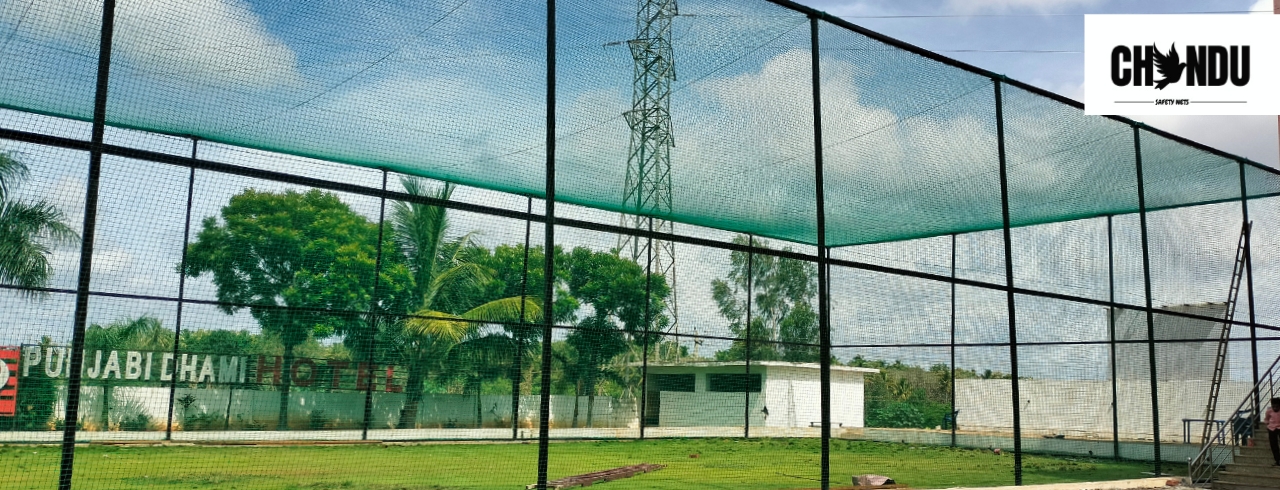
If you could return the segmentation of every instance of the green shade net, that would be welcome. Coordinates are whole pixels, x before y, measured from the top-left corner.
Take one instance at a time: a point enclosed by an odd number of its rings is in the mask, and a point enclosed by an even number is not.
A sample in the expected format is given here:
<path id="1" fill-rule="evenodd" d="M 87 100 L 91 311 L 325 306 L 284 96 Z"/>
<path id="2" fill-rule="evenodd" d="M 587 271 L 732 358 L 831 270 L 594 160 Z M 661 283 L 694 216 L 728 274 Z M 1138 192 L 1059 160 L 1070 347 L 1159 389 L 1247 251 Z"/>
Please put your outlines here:
<path id="1" fill-rule="evenodd" d="M 546 158 L 546 10 L 544 1 L 448 0 L 403 4 L 369 0 L 300 2 L 233 0 L 150 2 L 127 0 L 117 6 L 107 113 L 108 124 L 406 173 L 507 192 L 543 196 Z M 819 59 L 828 246 L 865 244 L 1002 227 L 994 86 L 990 79 L 821 20 Z M 812 244 L 817 243 L 812 66 L 808 15 L 764 1 L 683 0 L 671 34 L 677 77 L 671 86 L 671 211 L 663 216 L 674 221 Z M 557 200 L 622 213 L 630 131 L 622 114 L 631 109 L 634 64 L 627 43 L 635 34 L 635 1 L 561 1 L 556 26 L 557 56 L 556 152 Z M 1087 115 L 1071 106 L 1004 83 L 1003 106 L 1011 221 L 1018 226 L 1137 211 L 1133 132 L 1126 123 Z M 0 81 L 0 107 L 83 120 L 92 116 L 101 2 L 77 0 L 17 0 L 0 5 L 0 35 L 5 71 Z M 1178 207 L 1239 197 L 1237 162 L 1144 131 L 1141 141 L 1148 207 Z M 1246 166 L 1250 197 L 1280 192 L 1280 180 L 1270 171 Z"/>

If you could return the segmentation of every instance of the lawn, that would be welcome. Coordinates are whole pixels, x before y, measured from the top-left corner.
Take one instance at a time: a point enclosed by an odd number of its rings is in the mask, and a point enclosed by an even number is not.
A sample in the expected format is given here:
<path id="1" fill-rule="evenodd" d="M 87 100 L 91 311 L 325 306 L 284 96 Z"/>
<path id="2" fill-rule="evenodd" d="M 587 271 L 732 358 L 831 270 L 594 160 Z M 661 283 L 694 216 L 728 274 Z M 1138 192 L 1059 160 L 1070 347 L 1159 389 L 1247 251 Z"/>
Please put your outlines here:
<path id="1" fill-rule="evenodd" d="M 537 443 L 503 443 L 469 444 L 453 443 L 404 446 L 184 446 L 162 447 L 85 446 L 76 450 L 74 487 L 84 489 L 362 489 L 377 490 L 518 489 L 536 480 Z M 684 439 L 668 440 L 552 443 L 549 451 L 551 479 L 645 462 L 669 465 L 666 469 L 604 484 L 607 490 L 672 489 L 774 489 L 818 487 L 819 459 L 817 439 Z M 851 474 L 871 473 L 887 475 L 915 488 L 1011 485 L 1013 456 L 994 454 L 990 451 L 854 441 L 832 440 L 831 471 L 833 484 L 848 484 Z M 1141 478 L 1150 464 L 1028 455 L 1024 459 L 1024 484 Z M 5 489 L 47 489 L 55 486 L 60 450 L 51 446 L 0 446 L 0 481 Z"/>

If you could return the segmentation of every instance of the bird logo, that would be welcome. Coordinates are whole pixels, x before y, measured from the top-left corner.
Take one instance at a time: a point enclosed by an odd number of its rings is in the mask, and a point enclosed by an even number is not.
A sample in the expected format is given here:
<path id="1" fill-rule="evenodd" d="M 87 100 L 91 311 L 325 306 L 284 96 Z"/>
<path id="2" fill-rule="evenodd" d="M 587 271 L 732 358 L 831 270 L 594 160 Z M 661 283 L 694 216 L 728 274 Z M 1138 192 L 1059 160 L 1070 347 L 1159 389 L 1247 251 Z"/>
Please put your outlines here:
<path id="1" fill-rule="evenodd" d="M 1163 78 L 1156 83 L 1156 88 L 1161 90 L 1171 83 L 1175 83 L 1180 80 L 1187 64 L 1181 61 L 1174 45 L 1172 43 L 1168 54 L 1162 54 L 1157 46 L 1153 43 L 1153 61 L 1158 72 Z"/>

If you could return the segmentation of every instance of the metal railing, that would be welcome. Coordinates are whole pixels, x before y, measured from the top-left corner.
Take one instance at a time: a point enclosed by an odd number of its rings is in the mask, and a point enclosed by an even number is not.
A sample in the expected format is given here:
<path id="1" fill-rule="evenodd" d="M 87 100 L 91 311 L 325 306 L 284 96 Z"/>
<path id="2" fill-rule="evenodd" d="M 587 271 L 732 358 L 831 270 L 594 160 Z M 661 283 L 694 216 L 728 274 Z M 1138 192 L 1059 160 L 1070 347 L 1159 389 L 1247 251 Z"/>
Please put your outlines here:
<path id="1" fill-rule="evenodd" d="M 1253 403 L 1255 395 L 1267 401 L 1276 395 L 1277 385 L 1280 380 L 1280 357 L 1277 357 L 1237 407 L 1228 423 L 1223 425 L 1210 437 L 1203 439 L 1201 449 L 1194 458 L 1188 458 L 1188 479 L 1194 483 L 1203 483 L 1210 482 L 1222 467 L 1232 462 L 1238 447 L 1253 437 L 1252 430 L 1259 420 L 1256 407 Z"/>

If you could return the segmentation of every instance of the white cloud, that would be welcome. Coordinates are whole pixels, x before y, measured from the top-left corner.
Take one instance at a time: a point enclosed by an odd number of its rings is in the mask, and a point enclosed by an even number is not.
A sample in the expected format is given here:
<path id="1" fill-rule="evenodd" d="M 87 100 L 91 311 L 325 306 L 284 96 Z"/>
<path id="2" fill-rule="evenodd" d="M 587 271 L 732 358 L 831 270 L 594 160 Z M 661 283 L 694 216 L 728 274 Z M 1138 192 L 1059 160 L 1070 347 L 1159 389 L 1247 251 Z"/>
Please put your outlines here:
<path id="1" fill-rule="evenodd" d="M 296 84 L 300 81 L 294 52 L 268 32 L 264 24 L 243 0 L 123 0 L 117 4 L 113 52 L 114 59 L 126 62 L 131 69 L 184 78 L 221 86 L 247 86 L 259 88 Z M 100 1 L 76 2 L 61 0 L 33 0 L 29 2 L 12 2 L 0 8 L 0 22 L 17 27 L 17 36 L 43 43 L 60 43 L 86 54 L 96 54 L 102 6 Z"/>
<path id="2" fill-rule="evenodd" d="M 1236 154 L 1273 167 L 1280 166 L 1280 141 L 1278 141 L 1277 120 L 1276 116 L 1130 116 L 1133 118 L 1155 127 L 1228 152 Z"/>
<path id="3" fill-rule="evenodd" d="M 1266 14 L 1271 13 L 1278 13 L 1280 9 L 1276 9 L 1276 5 L 1273 0 L 1257 0 L 1251 7 L 1249 10 L 1256 13 Z"/>
<path id="4" fill-rule="evenodd" d="M 948 0 L 948 5 L 951 10 L 964 14 L 970 14 L 988 12 L 1002 13 L 1016 11 L 1029 11 L 1037 13 L 1046 13 L 1057 12 L 1076 7 L 1090 7 L 1100 4 L 1104 0 Z"/>

